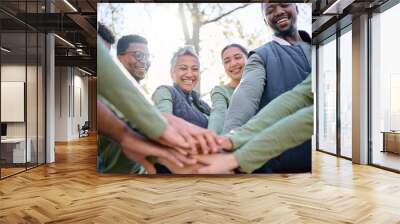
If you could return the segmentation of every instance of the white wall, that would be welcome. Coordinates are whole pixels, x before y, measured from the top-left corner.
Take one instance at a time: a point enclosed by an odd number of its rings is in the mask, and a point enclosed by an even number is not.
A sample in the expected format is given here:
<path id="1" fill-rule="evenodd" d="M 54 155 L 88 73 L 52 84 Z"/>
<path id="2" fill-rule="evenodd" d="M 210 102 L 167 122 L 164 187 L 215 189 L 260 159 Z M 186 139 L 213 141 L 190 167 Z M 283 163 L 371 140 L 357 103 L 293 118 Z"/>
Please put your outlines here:
<path id="1" fill-rule="evenodd" d="M 27 71 L 28 77 L 27 98 L 28 110 L 27 108 L 28 132 L 28 138 L 29 134 L 35 132 L 36 136 L 36 123 L 37 117 L 36 112 L 37 102 L 36 95 L 36 85 L 37 79 L 32 77 L 35 76 L 36 78 L 36 66 L 29 66 L 15 64 L 11 64 L 7 65 L 1 65 L 1 81 L 8 82 L 26 82 L 25 77 Z M 25 122 L 7 122 L 7 137 L 25 137 Z M 7 108 L 1 108 L 1 110 L 7 110 Z"/>
<path id="2" fill-rule="evenodd" d="M 27 116 L 25 121 L 21 122 L 7 122 L 7 137 L 12 138 L 25 138 L 25 134 L 29 140 L 31 150 L 32 160 L 34 163 L 38 157 L 39 159 L 39 163 L 44 163 L 44 144 L 45 146 L 44 137 L 44 123 L 45 125 L 44 116 L 44 88 L 42 68 L 29 65 L 27 66 L 19 64 L 3 64 L 1 67 L 1 81 L 10 82 L 24 82 L 26 85 L 26 104 L 22 108 L 22 113 L 26 113 Z M 10 110 L 12 109 L 3 107 L 1 110 Z M 37 157 L 37 152 L 40 155 Z M 2 97 L 8 97 L 3 95 Z"/>
<path id="3" fill-rule="evenodd" d="M 25 82 L 25 64 L 24 66 L 20 65 L 2 65 L 1 68 L 1 81 L 16 81 Z M 25 137 L 25 123 L 23 122 L 10 122 L 12 123 L 7 123 L 7 137 Z M 5 110 L 8 108 L 1 108 L 1 110 Z"/>
<path id="4" fill-rule="evenodd" d="M 68 141 L 68 124 L 67 122 L 69 114 L 68 113 L 68 102 L 69 98 L 68 93 L 69 78 L 68 73 L 68 67 L 56 67 L 55 70 L 55 127 L 55 141 Z"/>
<path id="5" fill-rule="evenodd" d="M 56 80 L 55 87 L 56 85 L 55 98 L 55 122 L 56 124 L 55 141 L 68 141 L 76 139 L 79 137 L 78 128 L 78 124 L 83 125 L 88 119 L 88 78 L 83 76 L 81 72 L 75 68 L 69 67 L 56 67 L 55 72 Z"/>

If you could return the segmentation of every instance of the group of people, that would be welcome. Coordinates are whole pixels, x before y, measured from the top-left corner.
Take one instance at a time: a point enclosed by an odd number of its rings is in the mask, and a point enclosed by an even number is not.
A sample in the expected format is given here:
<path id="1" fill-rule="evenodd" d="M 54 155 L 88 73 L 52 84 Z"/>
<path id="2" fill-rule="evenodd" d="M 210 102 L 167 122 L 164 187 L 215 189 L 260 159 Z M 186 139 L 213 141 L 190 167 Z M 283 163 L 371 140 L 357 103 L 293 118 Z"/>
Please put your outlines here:
<path id="1" fill-rule="evenodd" d="M 271 41 L 248 53 L 245 47 L 238 44 L 227 45 L 221 51 L 221 61 L 230 80 L 227 84 L 214 87 L 211 93 L 211 108 L 194 89 L 200 78 L 200 60 L 193 48 L 187 46 L 181 48 L 172 56 L 170 74 L 173 81 L 173 86 L 164 85 L 157 88 L 150 100 L 143 92 L 138 84 L 145 76 L 150 67 L 149 52 L 146 39 L 138 35 L 129 35 L 121 37 L 116 44 L 118 62 L 112 59 L 109 50 L 115 39 L 111 32 L 103 25 L 99 23 L 98 34 L 98 127 L 99 131 L 98 146 L 98 168 L 100 172 L 152 173 L 164 173 L 187 174 L 197 173 L 218 174 L 243 172 L 249 173 L 302 172 L 311 171 L 311 137 L 313 130 L 313 95 L 311 89 L 310 64 L 311 40 L 307 32 L 297 30 L 298 5 L 287 3 L 261 3 L 262 12 L 266 23 L 275 32 Z"/>

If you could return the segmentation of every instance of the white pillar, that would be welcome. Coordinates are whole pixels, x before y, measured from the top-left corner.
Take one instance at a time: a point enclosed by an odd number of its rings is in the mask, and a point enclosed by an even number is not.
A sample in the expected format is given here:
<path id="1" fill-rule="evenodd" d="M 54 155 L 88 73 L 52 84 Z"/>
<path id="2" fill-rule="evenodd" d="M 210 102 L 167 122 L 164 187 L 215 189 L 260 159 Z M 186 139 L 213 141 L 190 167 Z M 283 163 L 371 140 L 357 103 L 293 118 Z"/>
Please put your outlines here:
<path id="1" fill-rule="evenodd" d="M 46 150 L 46 163 L 51 163 L 55 161 L 55 147 L 54 143 L 55 125 L 55 69 L 54 71 L 55 63 L 55 55 L 54 50 L 55 46 L 54 41 L 54 34 L 47 34 L 46 39 L 46 61 L 47 65 L 46 70 L 46 84 L 47 88 L 46 95 L 46 101 L 47 105 L 46 110 L 46 141 L 47 145 Z"/>
<path id="2" fill-rule="evenodd" d="M 353 32 L 352 37 L 352 53 L 353 51 L 352 60 L 353 64 L 352 68 L 353 72 L 352 83 L 352 96 L 353 94 L 352 105 L 352 162 L 359 164 L 368 164 L 368 38 L 368 15 L 361 15 L 361 16 L 353 20 L 352 29 Z"/>

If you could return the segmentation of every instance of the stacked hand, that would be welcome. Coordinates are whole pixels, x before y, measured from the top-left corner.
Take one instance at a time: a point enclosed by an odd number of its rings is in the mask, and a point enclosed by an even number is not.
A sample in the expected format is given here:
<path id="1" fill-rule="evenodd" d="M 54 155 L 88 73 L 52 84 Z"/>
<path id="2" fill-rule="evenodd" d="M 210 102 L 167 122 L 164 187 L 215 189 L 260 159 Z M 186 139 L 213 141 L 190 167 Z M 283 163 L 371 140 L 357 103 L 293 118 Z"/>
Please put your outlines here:
<path id="1" fill-rule="evenodd" d="M 231 173 L 234 168 L 238 166 L 233 154 L 218 154 L 224 150 L 232 150 L 232 145 L 227 137 L 220 137 L 211 131 L 191 124 L 179 118 L 169 114 L 163 114 L 169 124 L 157 143 L 151 142 L 142 138 L 131 130 L 104 105 L 98 101 L 99 115 L 102 121 L 99 126 L 99 132 L 113 139 L 119 143 L 125 155 L 130 159 L 143 165 L 148 174 L 155 174 L 156 171 L 152 163 L 147 160 L 148 155 L 157 157 L 159 162 L 167 166 L 173 173 Z"/>
<path id="2" fill-rule="evenodd" d="M 97 105 L 99 120 L 103 121 L 99 123 L 99 133 L 104 135 L 116 141 L 121 147 L 124 154 L 130 159 L 143 165 L 147 172 L 147 173 L 152 174 L 156 173 L 154 166 L 145 158 L 149 156 L 154 156 L 170 163 L 178 167 L 182 167 L 196 163 L 195 159 L 187 157 L 188 151 L 184 148 L 189 148 L 189 144 L 185 142 L 184 138 L 179 138 L 179 135 L 174 135 L 171 131 L 175 130 L 170 127 L 166 133 L 167 133 L 164 137 L 168 139 L 174 147 L 161 146 L 160 144 L 151 142 L 141 137 L 129 128 L 126 124 L 113 114 L 111 110 L 105 105 L 102 102 L 98 101 Z"/>
<path id="3" fill-rule="evenodd" d="M 202 154 L 216 153 L 220 148 L 220 144 L 218 140 L 218 136 L 211 131 L 203 128 L 201 128 L 189 123 L 182 119 L 174 116 L 170 114 L 165 113 L 164 116 L 167 120 L 169 124 L 168 128 L 160 138 L 160 143 L 165 144 L 169 146 L 175 147 L 186 148 L 193 154 L 204 153 Z"/>
<path id="4" fill-rule="evenodd" d="M 190 164 L 186 163 L 183 167 L 164 159 L 159 159 L 159 162 L 168 167 L 170 171 L 176 174 L 194 174 L 198 173 L 205 174 L 220 174 L 233 173 L 232 170 L 238 167 L 238 162 L 232 153 L 221 153 L 223 149 L 230 152 L 234 147 L 228 137 L 219 136 L 208 130 L 193 125 L 181 119 L 169 114 L 164 114 L 170 125 L 172 130 L 175 129 L 174 137 L 181 135 L 189 145 L 188 150 L 188 154 L 182 153 L 182 146 L 175 146 L 175 148 L 180 148 L 181 156 L 195 161 L 195 163 Z M 173 142 L 167 142 L 172 140 L 165 137 L 159 142 L 173 146 Z"/>

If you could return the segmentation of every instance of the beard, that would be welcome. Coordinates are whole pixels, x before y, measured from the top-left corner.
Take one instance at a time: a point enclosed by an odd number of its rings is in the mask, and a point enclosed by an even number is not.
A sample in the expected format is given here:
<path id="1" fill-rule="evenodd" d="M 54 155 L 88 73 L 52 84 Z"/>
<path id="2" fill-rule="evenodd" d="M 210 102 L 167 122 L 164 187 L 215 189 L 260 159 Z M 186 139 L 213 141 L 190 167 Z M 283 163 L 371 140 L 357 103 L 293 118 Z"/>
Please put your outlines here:
<path id="1" fill-rule="evenodd" d="M 275 30 L 275 35 L 282 37 L 292 36 L 293 34 L 294 32 L 295 34 L 296 28 L 295 30 L 294 26 L 291 26 L 290 28 L 283 30 L 278 30 L 280 29 Z"/>
<path id="2" fill-rule="evenodd" d="M 296 31 L 297 30 L 295 26 L 291 23 L 289 26 L 289 27 L 283 29 L 279 28 L 280 27 L 276 24 L 274 24 L 272 28 L 274 31 L 275 35 L 276 35 L 280 37 L 284 37 L 293 35 Z"/>
<path id="3" fill-rule="evenodd" d="M 295 16 L 291 15 L 282 15 L 278 17 L 275 17 L 272 19 L 268 21 L 268 23 L 276 36 L 283 37 L 292 36 L 297 30 L 296 24 L 297 20 Z M 285 17 L 288 21 L 288 22 L 287 26 L 281 27 L 278 22 L 279 20 L 284 19 Z"/>

